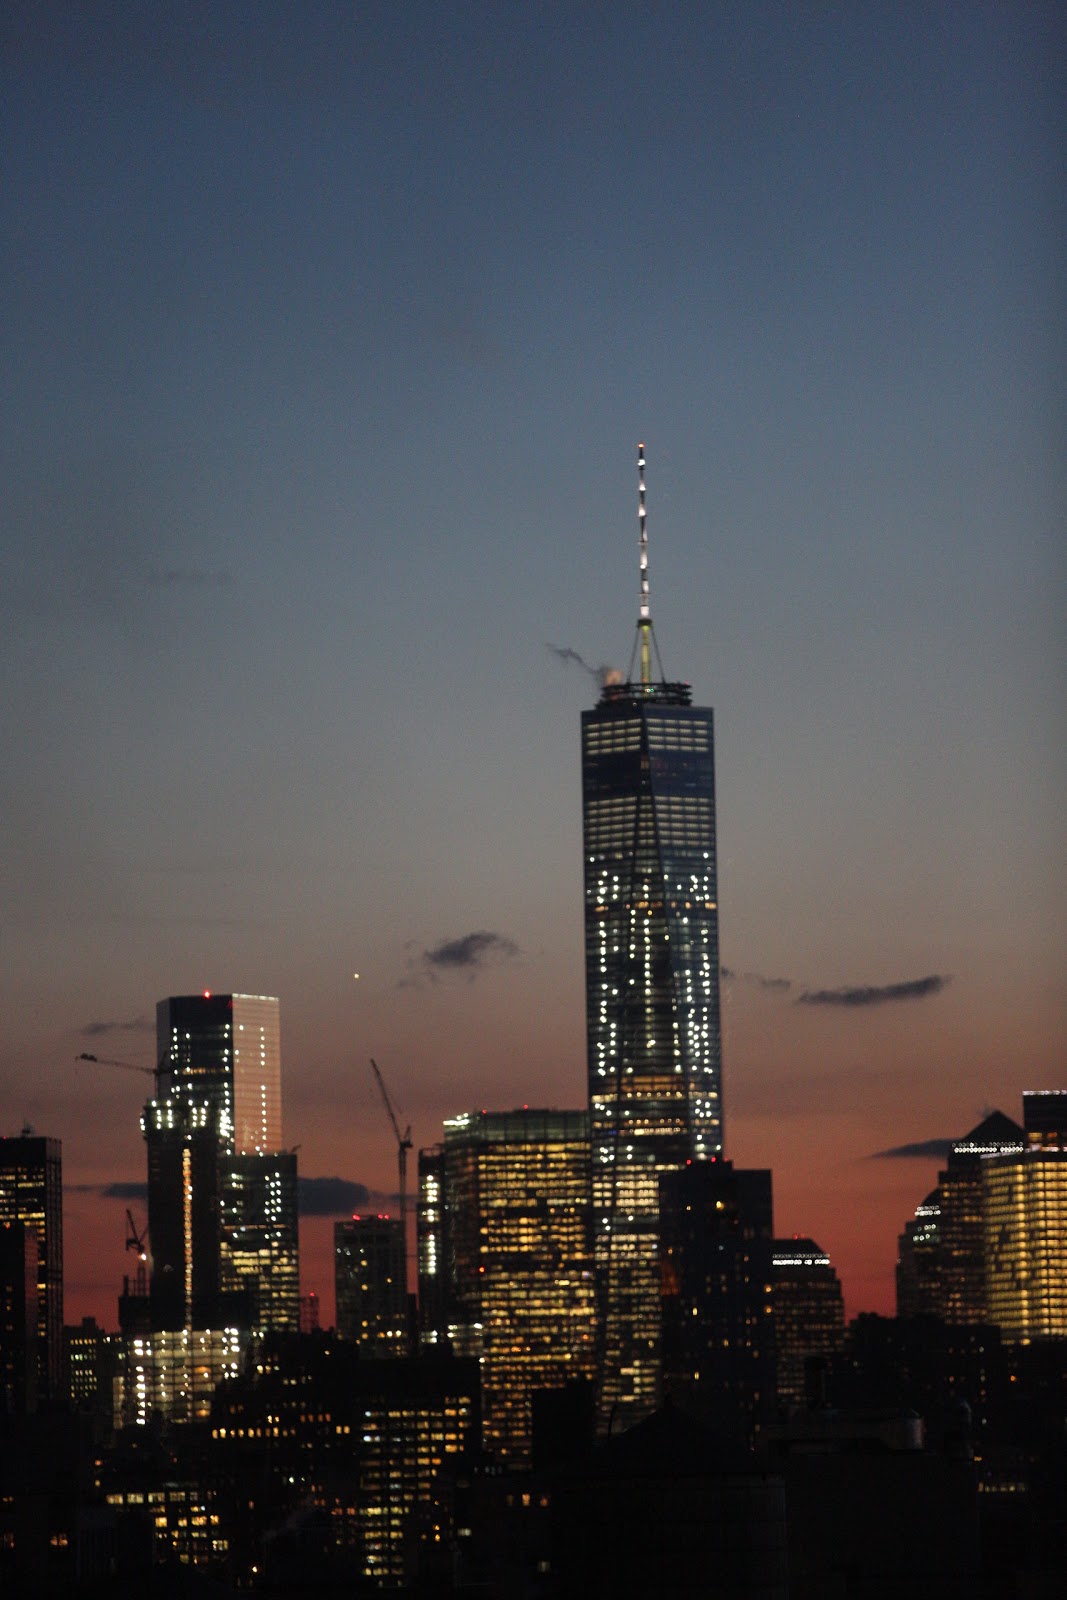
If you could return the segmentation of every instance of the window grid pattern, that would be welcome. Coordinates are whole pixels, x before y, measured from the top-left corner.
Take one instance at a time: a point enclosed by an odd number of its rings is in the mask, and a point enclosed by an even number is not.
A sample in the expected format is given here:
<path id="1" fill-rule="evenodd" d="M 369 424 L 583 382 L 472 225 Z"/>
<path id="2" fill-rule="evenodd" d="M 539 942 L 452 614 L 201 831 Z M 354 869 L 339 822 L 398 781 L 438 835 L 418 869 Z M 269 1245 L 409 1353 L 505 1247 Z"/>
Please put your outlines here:
<path id="1" fill-rule="evenodd" d="M 614 690 L 582 718 L 587 1010 L 594 1244 L 601 1348 L 601 1419 L 636 1420 L 657 1402 L 659 1372 L 658 1174 L 693 1160 L 714 1158 L 722 1152 L 718 923 L 712 711 Z"/>

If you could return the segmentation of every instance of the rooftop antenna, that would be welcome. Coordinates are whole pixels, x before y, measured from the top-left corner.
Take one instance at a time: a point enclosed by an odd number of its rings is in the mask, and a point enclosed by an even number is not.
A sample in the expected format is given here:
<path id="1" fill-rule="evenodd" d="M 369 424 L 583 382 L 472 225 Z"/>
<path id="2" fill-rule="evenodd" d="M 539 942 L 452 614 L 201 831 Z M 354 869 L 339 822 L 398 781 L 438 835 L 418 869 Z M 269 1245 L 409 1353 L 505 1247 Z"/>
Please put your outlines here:
<path id="1" fill-rule="evenodd" d="M 661 679 L 663 675 L 662 667 L 655 641 L 650 612 L 647 523 L 645 472 L 645 447 L 642 442 L 637 446 L 640 595 L 637 642 L 640 647 L 640 685 L 646 692 L 650 690 L 652 683 L 652 651 L 655 646 Z M 631 655 L 631 677 L 634 659 Z"/>
<path id="2" fill-rule="evenodd" d="M 648 550 L 645 474 L 645 458 L 644 443 L 638 443 L 638 503 L 639 537 L 640 595 L 639 624 L 641 652 L 641 684 L 646 687 L 651 681 L 651 659 L 649 635 L 651 628 L 649 597 Z"/>

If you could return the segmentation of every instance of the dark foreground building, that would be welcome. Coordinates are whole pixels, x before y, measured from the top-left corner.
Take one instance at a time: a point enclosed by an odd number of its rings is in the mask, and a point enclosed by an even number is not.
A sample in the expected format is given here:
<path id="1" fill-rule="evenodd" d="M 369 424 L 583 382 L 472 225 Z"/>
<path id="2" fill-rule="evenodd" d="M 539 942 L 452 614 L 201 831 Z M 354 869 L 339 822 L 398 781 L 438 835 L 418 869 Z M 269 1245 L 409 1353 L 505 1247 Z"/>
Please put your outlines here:
<path id="1" fill-rule="evenodd" d="M 36 1248 L 36 1386 L 38 1402 L 63 1400 L 63 1233 L 61 1140 L 37 1136 L 26 1130 L 18 1137 L 0 1137 L 0 1225 L 19 1223 L 33 1232 Z"/>

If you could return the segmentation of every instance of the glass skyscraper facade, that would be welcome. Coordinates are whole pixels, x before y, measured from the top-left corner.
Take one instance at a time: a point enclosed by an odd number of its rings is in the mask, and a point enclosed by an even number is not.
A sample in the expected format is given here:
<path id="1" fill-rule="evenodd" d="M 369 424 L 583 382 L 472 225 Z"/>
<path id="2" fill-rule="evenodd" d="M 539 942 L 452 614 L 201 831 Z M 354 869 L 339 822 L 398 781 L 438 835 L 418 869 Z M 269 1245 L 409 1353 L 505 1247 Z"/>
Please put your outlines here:
<path id="1" fill-rule="evenodd" d="M 157 1090 L 141 1116 L 148 1157 L 148 1204 L 151 1253 L 150 1320 L 154 1332 L 231 1327 L 260 1330 L 298 1326 L 299 1300 L 296 1156 L 282 1148 L 279 1002 L 274 997 L 207 993 L 166 998 L 157 1005 Z"/>
<path id="2" fill-rule="evenodd" d="M 693 1161 L 716 1161 L 723 1152 L 713 711 L 693 706 L 689 684 L 652 678 L 654 639 L 650 606 L 644 445 L 637 446 L 640 601 L 634 651 L 640 669 L 622 682 L 613 674 L 603 684 L 598 705 L 582 714 L 583 824 L 587 1035 L 592 1181 L 592 1212 L 598 1335 L 599 1423 L 602 1432 L 638 1421 L 657 1405 L 660 1388 L 659 1178 Z"/>
<path id="3" fill-rule="evenodd" d="M 589 1150 L 587 1120 L 582 1111 L 524 1108 L 508 1112 L 471 1112 L 445 1121 L 443 1146 L 420 1163 L 420 1302 L 443 1319 L 438 1327 L 423 1326 L 423 1341 L 481 1359 L 483 1446 L 494 1457 L 513 1466 L 528 1466 L 532 1447 L 532 1397 L 537 1391 L 560 1389 L 573 1380 L 589 1380 L 593 1371 L 593 1293 L 589 1237 Z"/>
<path id="4" fill-rule="evenodd" d="M 282 1147 L 279 1002 L 275 997 L 205 993 L 200 995 L 172 997 L 157 1003 L 157 1055 L 161 1072 L 161 1096 L 173 1106 L 206 1108 L 210 1125 L 222 1148 L 239 1155 L 275 1152 Z"/>
<path id="5" fill-rule="evenodd" d="M 660 1294 L 658 1255 L 659 1175 L 692 1161 L 717 1159 L 723 1150 L 713 711 L 692 706 L 689 685 L 649 680 L 644 636 L 642 681 L 604 684 L 598 706 L 582 715 L 586 994 L 594 1243 L 599 1327 L 602 1428 L 638 1420 L 656 1404 L 659 1378 Z"/>

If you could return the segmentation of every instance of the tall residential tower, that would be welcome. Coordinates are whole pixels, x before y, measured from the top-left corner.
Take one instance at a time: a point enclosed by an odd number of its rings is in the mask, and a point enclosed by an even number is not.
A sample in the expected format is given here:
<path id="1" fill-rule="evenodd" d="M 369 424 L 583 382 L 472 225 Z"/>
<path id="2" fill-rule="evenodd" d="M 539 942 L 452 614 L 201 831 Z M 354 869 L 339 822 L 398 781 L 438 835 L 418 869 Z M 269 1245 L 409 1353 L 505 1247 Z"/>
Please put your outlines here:
<path id="1" fill-rule="evenodd" d="M 594 1244 L 600 1350 L 602 1428 L 638 1420 L 656 1404 L 659 1378 L 660 1290 L 658 1259 L 659 1175 L 693 1160 L 714 1160 L 723 1154 L 713 711 L 692 705 L 690 685 L 653 677 L 654 640 L 649 603 L 643 445 L 639 451 L 640 608 L 634 652 L 640 667 L 625 680 L 604 683 L 598 705 L 582 715 L 586 992 Z"/>

